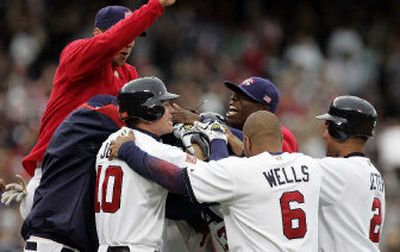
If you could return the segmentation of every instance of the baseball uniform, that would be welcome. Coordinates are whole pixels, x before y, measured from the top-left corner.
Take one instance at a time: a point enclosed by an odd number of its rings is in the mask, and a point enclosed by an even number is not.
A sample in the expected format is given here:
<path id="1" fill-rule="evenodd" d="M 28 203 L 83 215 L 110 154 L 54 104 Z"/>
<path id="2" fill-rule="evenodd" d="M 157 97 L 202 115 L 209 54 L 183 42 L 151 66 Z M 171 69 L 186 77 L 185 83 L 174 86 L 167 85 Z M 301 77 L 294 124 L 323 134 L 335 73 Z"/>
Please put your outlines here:
<path id="1" fill-rule="evenodd" d="M 320 251 L 379 251 L 378 247 L 385 214 L 385 194 L 384 181 L 382 176 L 367 157 L 354 155 L 346 158 L 325 158 L 320 160 L 320 164 L 322 168 L 322 181 L 320 199 L 319 226 L 319 243 Z"/>
<path id="2" fill-rule="evenodd" d="M 318 210 L 321 173 L 316 160 L 299 153 L 285 153 L 278 155 L 272 155 L 267 152 L 248 158 L 231 157 L 207 163 L 200 161 L 183 169 L 153 156 L 143 151 L 133 142 L 128 142 L 123 144 L 119 150 L 119 158 L 126 160 L 136 172 L 158 183 L 170 191 L 190 196 L 194 200 L 200 202 L 221 202 L 222 212 L 225 220 L 227 237 L 229 249 L 233 251 L 318 251 Z M 213 150 L 213 141 L 210 146 Z"/>
<path id="3" fill-rule="evenodd" d="M 203 214 L 204 218 L 207 222 L 209 227 L 210 233 L 213 243 L 216 252 L 225 252 L 229 251 L 228 243 L 227 241 L 226 230 L 225 226 L 222 212 L 220 210 L 221 208 L 217 206 L 212 206 L 204 211 Z M 286 127 L 282 126 L 281 127 L 283 139 L 282 148 L 283 152 L 298 152 L 298 146 L 297 141 L 293 134 Z M 231 128 L 232 133 L 236 136 L 243 141 L 243 132 L 235 128 Z"/>
<path id="4" fill-rule="evenodd" d="M 120 160 L 108 160 L 107 154 L 109 145 L 111 141 L 117 138 L 117 136 L 127 134 L 131 129 L 124 127 L 117 132 L 111 135 L 103 144 L 97 156 L 97 162 L 96 166 L 97 174 L 97 186 L 95 198 L 96 218 L 96 223 L 100 246 L 99 251 L 106 251 L 109 246 L 129 246 L 132 251 L 161 251 L 163 245 L 165 221 L 165 204 L 168 191 L 155 183 L 140 176 L 136 173 L 124 162 Z M 148 133 L 144 133 L 135 129 L 136 144 L 153 155 L 166 160 L 180 167 L 185 167 L 188 163 L 185 161 L 195 159 L 176 147 L 164 144 L 158 141 L 158 138 Z"/>
<path id="5" fill-rule="evenodd" d="M 320 184 L 320 170 L 315 160 L 302 154 L 292 154 L 286 153 L 275 156 L 265 152 L 250 158 L 242 158 L 232 157 L 207 164 L 202 162 L 194 166 L 188 166 L 188 175 L 194 197 L 200 202 L 221 202 L 222 212 L 224 216 L 229 247 L 231 251 L 317 251 L 318 232 L 317 221 Z"/>

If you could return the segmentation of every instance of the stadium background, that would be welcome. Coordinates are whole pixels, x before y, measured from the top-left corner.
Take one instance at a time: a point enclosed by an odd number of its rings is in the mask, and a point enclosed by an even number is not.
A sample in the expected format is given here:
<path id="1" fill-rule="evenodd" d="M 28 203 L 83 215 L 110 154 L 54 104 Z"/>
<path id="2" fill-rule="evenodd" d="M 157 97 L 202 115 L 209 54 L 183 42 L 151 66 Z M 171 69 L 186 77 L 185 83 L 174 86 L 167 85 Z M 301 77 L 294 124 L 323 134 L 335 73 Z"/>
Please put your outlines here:
<path id="1" fill-rule="evenodd" d="M 313 117 L 327 110 L 330 100 L 337 95 L 349 94 L 358 95 L 372 102 L 378 110 L 379 118 L 375 137 L 369 142 L 367 151 L 386 178 L 387 201 L 386 220 L 382 236 L 382 251 L 400 251 L 400 182 L 400 47 L 400 6 L 397 1 L 383 0 L 356 1 L 352 0 L 321 1 L 269 0 L 178 0 L 175 5 L 168 8 L 165 15 L 149 30 L 147 38 L 138 38 L 131 60 L 142 76 L 155 75 L 163 79 L 172 90 L 182 95 L 178 101 L 182 106 L 194 107 L 202 100 L 207 99 L 201 110 L 223 113 L 230 94 L 223 84 L 224 79 L 239 81 L 254 75 L 270 78 L 279 88 L 282 96 L 278 114 L 286 126 L 294 132 L 299 141 L 301 151 L 317 157 L 324 156 L 324 144 L 321 138 L 322 124 Z M 46 105 L 59 55 L 63 47 L 73 39 L 90 36 L 96 11 L 103 6 L 115 4 L 136 8 L 147 1 L 65 0 L 0 0 L 0 176 L 9 181 L 14 179 L 14 174 L 21 173 L 26 176 L 20 164 L 22 158 L 35 144 L 40 117 Z M 0 251 L 20 251 L 22 242 L 19 236 L 20 219 L 16 207 L 8 208 L 0 207 Z"/>

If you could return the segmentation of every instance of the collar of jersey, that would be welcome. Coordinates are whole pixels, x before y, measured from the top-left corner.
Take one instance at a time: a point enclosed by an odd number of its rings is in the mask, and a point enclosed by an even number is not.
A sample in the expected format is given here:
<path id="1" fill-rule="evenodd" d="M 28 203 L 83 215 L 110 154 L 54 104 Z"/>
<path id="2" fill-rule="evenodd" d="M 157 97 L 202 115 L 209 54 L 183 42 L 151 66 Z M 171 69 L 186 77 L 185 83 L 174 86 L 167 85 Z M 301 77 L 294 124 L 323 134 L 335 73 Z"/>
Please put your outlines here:
<path id="1" fill-rule="evenodd" d="M 365 157 L 365 154 L 361 152 L 353 152 L 351 153 L 347 154 L 349 155 L 344 156 L 344 158 L 347 158 L 355 156 L 360 156 Z"/>
<path id="2" fill-rule="evenodd" d="M 143 133 L 150 136 L 156 140 L 156 141 L 160 141 L 160 137 L 159 137 L 152 133 L 148 131 L 138 128 L 134 128 L 134 129 Z"/>

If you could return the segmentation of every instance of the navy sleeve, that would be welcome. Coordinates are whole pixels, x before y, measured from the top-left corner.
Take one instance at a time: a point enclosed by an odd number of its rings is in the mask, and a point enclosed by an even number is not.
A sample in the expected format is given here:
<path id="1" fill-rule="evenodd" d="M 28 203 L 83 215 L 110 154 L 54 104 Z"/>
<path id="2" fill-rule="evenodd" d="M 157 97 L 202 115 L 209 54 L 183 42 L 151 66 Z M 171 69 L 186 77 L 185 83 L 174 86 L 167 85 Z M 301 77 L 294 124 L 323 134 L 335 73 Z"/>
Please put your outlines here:
<path id="1" fill-rule="evenodd" d="M 224 140 L 220 139 L 213 139 L 215 140 L 211 141 L 210 148 L 210 160 L 217 160 L 225 158 L 229 156 L 226 142 Z"/>
<path id="2" fill-rule="evenodd" d="M 46 151 L 42 165 L 43 174 L 40 183 L 35 192 L 33 206 L 21 228 L 21 234 L 26 240 L 31 236 L 44 237 L 77 249 L 81 251 L 97 251 L 98 239 L 96 230 L 94 202 L 96 175 L 96 155 L 102 144 L 110 134 L 118 130 L 119 128 L 113 117 L 108 117 L 109 114 L 101 113 L 102 109 L 96 110 L 86 107 L 81 107 L 70 114 L 55 131 Z M 115 115 L 119 114 L 116 106 L 110 106 L 108 110 L 114 109 Z"/>
<path id="3" fill-rule="evenodd" d="M 165 188 L 169 191 L 174 193 L 179 194 L 189 195 L 187 188 L 190 188 L 190 184 L 188 182 L 186 172 L 185 173 L 186 168 L 180 168 L 177 166 L 164 160 L 155 157 L 150 155 L 143 151 L 133 142 L 127 142 L 122 145 L 120 149 L 118 154 L 120 159 L 124 160 L 130 167 L 132 169 L 140 175 L 146 178 L 155 182 Z"/>

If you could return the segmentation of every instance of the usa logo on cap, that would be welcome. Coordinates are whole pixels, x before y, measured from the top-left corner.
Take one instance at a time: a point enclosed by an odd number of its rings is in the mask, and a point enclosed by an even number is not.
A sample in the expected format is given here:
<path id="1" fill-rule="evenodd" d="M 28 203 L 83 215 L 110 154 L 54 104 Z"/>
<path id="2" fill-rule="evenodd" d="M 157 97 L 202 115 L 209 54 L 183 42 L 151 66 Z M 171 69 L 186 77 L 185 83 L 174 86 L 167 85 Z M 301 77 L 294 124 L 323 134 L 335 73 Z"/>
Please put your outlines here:
<path id="1" fill-rule="evenodd" d="M 272 98 L 267 95 L 266 95 L 262 98 L 265 102 L 270 103 L 272 100 Z"/>
<path id="2" fill-rule="evenodd" d="M 242 85 L 247 86 L 249 86 L 255 83 L 255 80 L 252 78 L 248 78 L 250 79 L 246 79 L 246 80 L 242 82 Z"/>

